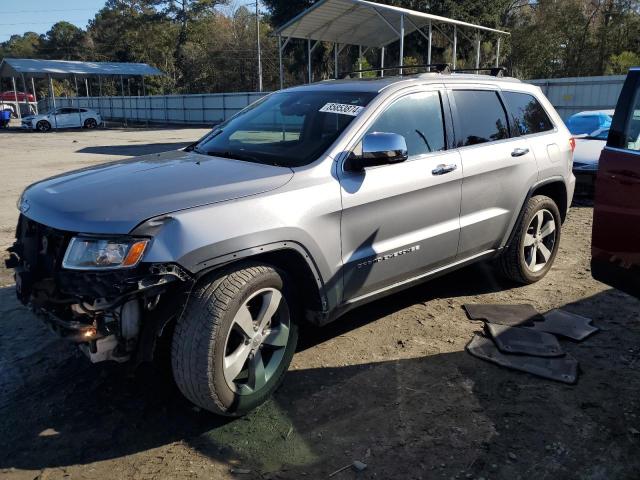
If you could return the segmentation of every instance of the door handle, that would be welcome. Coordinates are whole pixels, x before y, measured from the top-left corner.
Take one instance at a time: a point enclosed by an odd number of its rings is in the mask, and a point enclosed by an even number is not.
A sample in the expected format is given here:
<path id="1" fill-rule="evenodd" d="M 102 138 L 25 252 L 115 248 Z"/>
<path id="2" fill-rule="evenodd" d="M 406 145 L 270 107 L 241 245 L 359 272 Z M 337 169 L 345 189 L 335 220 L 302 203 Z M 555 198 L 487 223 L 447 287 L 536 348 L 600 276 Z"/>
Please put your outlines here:
<path id="1" fill-rule="evenodd" d="M 529 148 L 515 148 L 511 154 L 512 157 L 520 157 L 525 155 L 529 153 L 530 152 Z"/>
<path id="2" fill-rule="evenodd" d="M 449 173 L 454 171 L 457 170 L 458 166 L 457 164 L 451 164 L 447 165 L 445 164 L 441 164 L 436 167 L 436 168 L 432 170 L 432 174 L 435 175 L 441 175 Z"/>

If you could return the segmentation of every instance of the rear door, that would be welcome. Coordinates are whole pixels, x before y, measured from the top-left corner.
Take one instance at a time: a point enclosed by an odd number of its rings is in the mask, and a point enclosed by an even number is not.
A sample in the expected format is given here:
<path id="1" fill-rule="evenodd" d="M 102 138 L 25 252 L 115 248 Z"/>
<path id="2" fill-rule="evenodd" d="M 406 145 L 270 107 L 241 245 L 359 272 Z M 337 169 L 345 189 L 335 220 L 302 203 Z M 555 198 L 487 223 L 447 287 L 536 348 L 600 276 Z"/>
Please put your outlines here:
<path id="1" fill-rule="evenodd" d="M 630 294 L 640 297 L 640 69 L 633 69 L 629 74 L 618 102 L 607 144 L 601 155 L 596 183 L 596 195 L 594 213 L 592 253 L 592 271 L 593 277 Z"/>
<path id="2" fill-rule="evenodd" d="M 461 228 L 458 259 L 466 259 L 500 247 L 521 207 L 524 197 L 533 183 L 537 180 L 538 170 L 535 158 L 527 137 L 512 134 L 505 104 L 499 92 L 495 89 L 462 87 L 451 90 L 452 103 L 455 107 L 455 130 L 456 142 L 462 158 L 463 178 L 460 220 Z"/>

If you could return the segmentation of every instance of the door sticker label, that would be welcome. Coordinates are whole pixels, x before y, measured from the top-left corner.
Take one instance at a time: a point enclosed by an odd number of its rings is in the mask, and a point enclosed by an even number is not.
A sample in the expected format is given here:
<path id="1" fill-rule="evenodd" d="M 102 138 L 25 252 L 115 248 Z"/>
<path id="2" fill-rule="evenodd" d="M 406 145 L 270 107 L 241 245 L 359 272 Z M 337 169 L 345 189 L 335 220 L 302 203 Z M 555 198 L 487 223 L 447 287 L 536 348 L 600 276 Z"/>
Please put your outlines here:
<path id="1" fill-rule="evenodd" d="M 332 103 L 327 103 L 318 111 L 325 113 L 332 113 L 353 116 L 357 116 L 365 107 L 355 105 Z"/>

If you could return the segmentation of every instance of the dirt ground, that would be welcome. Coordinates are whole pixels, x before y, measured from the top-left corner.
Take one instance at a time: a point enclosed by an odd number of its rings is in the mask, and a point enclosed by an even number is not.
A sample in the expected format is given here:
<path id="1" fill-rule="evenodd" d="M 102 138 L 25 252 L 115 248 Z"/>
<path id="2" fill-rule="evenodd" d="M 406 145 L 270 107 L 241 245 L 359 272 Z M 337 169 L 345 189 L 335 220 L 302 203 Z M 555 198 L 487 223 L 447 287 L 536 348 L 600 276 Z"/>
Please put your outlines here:
<path id="1" fill-rule="evenodd" d="M 358 459 L 368 465 L 364 472 L 344 471 L 334 479 L 630 479 L 640 479 L 640 302 L 591 279 L 589 265 L 592 208 L 583 202 L 572 209 L 567 220 L 556 265 L 541 283 L 519 288 L 495 278 L 489 265 L 476 265 L 357 310 L 325 329 L 304 328 L 299 349 L 285 382 L 271 401 L 243 419 L 221 419 L 191 406 L 162 377 L 145 370 L 133 373 L 120 365 L 92 365 L 72 346 L 58 339 L 15 301 L 9 273 L 0 269 L 0 295 L 0 478 L 12 480 L 87 478 L 130 479 L 269 479 L 327 478 L 334 471 Z M 565 385 L 502 369 L 469 356 L 463 349 L 482 323 L 468 321 L 460 305 L 471 303 L 532 303 L 541 312 L 560 307 L 592 318 L 601 331 L 582 343 L 563 342 L 563 347 L 580 361 L 581 373 L 577 386 Z M 15 217 L 15 201 L 20 189 L 31 181 L 69 168 L 117 158 L 164 143 L 169 148 L 200 136 L 202 131 L 140 131 L 67 132 L 42 136 L 35 134 L 0 134 L 5 172 L 0 200 L 1 245 L 9 243 Z"/>

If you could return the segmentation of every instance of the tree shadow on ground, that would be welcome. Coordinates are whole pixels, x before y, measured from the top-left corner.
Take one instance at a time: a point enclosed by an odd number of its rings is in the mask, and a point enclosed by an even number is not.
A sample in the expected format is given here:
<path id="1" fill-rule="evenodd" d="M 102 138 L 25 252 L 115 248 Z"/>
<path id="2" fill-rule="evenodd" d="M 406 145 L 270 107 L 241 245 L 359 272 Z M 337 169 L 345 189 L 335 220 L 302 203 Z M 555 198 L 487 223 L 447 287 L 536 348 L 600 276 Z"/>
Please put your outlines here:
<path id="1" fill-rule="evenodd" d="M 581 344 L 563 342 L 563 346 L 582 363 L 582 375 L 577 386 L 564 385 L 513 372 L 477 360 L 462 351 L 358 365 L 291 371 L 273 400 L 241 420 L 223 419 L 193 408 L 172 386 L 153 375 L 128 375 L 122 365 L 91 365 L 70 345 L 59 341 L 12 300 L 12 289 L 0 290 L 2 317 L 0 324 L 0 468 L 36 469 L 88 463 L 117 458 L 182 441 L 209 458 L 224 462 L 241 462 L 255 472 L 243 478 L 264 478 L 265 472 L 277 472 L 278 478 L 320 478 L 358 458 L 369 465 L 361 478 L 447 478 L 469 474 L 489 478 L 630 478 L 640 467 L 638 435 L 630 433 L 640 417 L 640 328 L 638 302 L 612 289 L 566 307 L 570 310 L 593 316 L 603 331 Z M 486 291 L 486 286 L 465 285 L 463 272 L 429 289 L 413 290 L 351 313 L 333 331 L 334 335 L 376 320 L 412 302 Z M 321 337 L 306 341 L 308 346 L 324 341 Z M 347 472 L 340 478 L 350 478 L 356 474 Z"/>

